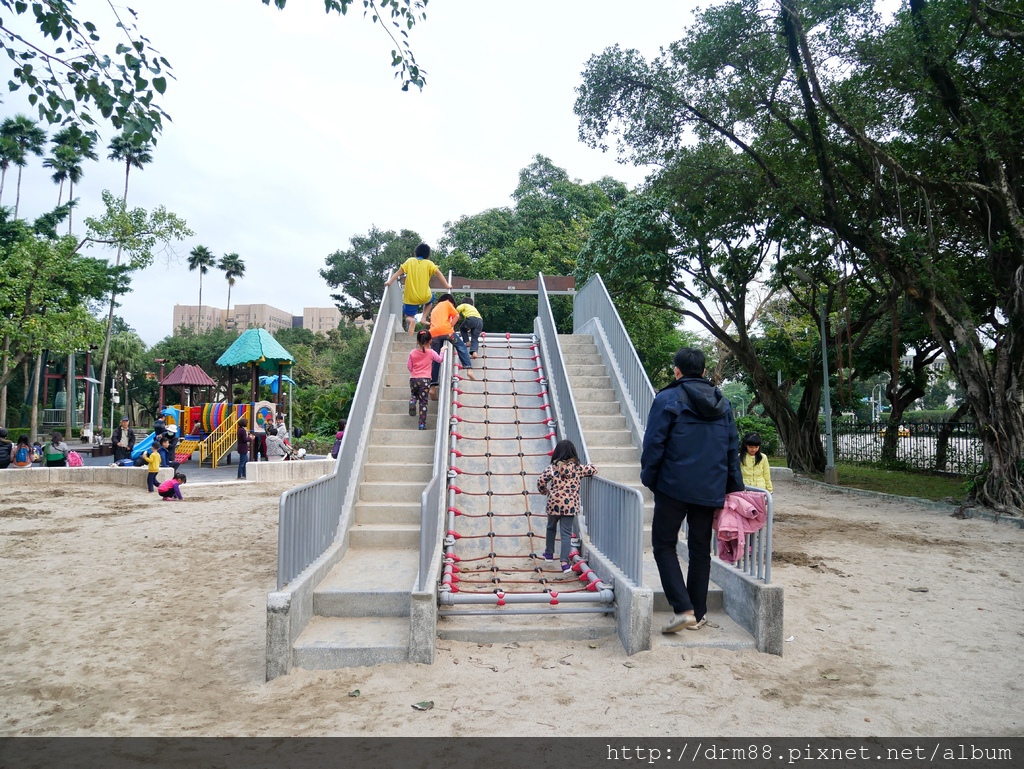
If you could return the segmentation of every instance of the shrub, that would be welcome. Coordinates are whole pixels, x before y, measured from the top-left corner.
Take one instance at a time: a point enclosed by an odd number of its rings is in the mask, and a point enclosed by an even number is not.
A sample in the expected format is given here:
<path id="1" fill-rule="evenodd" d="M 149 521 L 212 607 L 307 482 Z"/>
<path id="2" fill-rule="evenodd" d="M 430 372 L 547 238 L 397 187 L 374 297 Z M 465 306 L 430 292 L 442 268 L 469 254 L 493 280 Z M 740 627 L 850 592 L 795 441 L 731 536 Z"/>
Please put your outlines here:
<path id="1" fill-rule="evenodd" d="M 778 434 L 773 422 L 766 417 L 748 414 L 749 415 L 735 419 L 740 441 L 748 432 L 757 432 L 762 440 L 762 452 L 769 455 L 777 454 L 779 447 Z"/>

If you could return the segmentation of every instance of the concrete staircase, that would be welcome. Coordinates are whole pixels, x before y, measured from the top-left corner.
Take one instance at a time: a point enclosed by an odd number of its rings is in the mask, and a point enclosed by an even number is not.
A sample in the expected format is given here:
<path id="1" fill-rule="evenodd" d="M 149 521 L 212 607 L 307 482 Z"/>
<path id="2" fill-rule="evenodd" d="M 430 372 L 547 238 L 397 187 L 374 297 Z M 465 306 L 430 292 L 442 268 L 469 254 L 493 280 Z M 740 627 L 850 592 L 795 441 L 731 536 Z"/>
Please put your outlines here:
<path id="1" fill-rule="evenodd" d="M 418 431 L 418 420 L 408 415 L 409 379 L 406 361 L 414 342 L 406 333 L 397 333 L 390 353 L 383 391 L 375 413 L 366 463 L 358 494 L 347 552 L 313 592 L 313 617 L 293 645 L 293 665 L 309 669 L 327 669 L 409 661 L 411 592 L 418 572 L 420 524 L 420 495 L 431 478 L 436 419 L 436 403 L 431 401 L 426 431 Z"/>
<path id="2" fill-rule="evenodd" d="M 683 632 L 663 636 L 657 631 L 668 619 L 671 609 L 666 599 L 651 547 L 651 528 L 654 504 L 652 492 L 640 483 L 640 460 L 641 447 L 636 445 L 620 407 L 598 347 L 591 335 L 558 335 L 559 342 L 591 460 L 603 477 L 637 489 L 644 497 L 644 584 L 654 591 L 654 611 L 668 614 L 655 617 L 652 630 L 655 644 L 688 647 L 698 646 L 737 649 L 755 648 L 754 640 L 748 633 L 725 614 L 723 590 L 712 581 L 708 595 L 708 611 L 709 625 L 698 632 Z"/>

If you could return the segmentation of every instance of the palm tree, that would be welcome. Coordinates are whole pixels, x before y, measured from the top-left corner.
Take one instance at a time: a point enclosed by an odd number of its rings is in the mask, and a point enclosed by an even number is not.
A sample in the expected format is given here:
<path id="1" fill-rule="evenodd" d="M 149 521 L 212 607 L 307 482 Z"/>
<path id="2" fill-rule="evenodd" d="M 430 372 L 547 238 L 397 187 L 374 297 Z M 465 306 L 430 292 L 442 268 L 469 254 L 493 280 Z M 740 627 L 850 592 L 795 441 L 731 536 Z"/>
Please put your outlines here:
<path id="1" fill-rule="evenodd" d="M 19 153 L 10 160 L 19 168 L 15 212 L 15 218 L 17 218 L 20 201 L 20 186 L 23 168 L 27 165 L 27 158 L 30 153 L 41 157 L 47 138 L 46 132 L 27 116 L 20 114 L 11 118 L 7 118 L 0 127 L 0 135 L 11 140 L 17 145 Z"/>
<path id="2" fill-rule="evenodd" d="M 74 176 L 76 180 L 80 178 L 82 169 L 78 164 L 79 158 L 73 147 L 65 145 L 54 145 L 52 156 L 44 159 L 42 165 L 47 168 L 53 169 L 52 179 L 59 187 L 57 206 L 60 206 L 63 195 L 64 183 Z"/>
<path id="3" fill-rule="evenodd" d="M 151 146 L 146 142 L 139 143 L 132 140 L 132 135 L 122 132 L 111 140 L 108 146 L 110 153 L 107 158 L 115 161 L 124 162 L 126 169 L 123 202 L 127 210 L 127 199 L 129 175 L 132 167 L 142 169 L 144 165 L 152 161 Z M 98 403 L 102 410 L 104 404 L 105 388 L 116 298 L 116 291 L 112 291 L 110 301 L 101 368 Z M 119 266 L 122 248 L 119 246 L 116 253 L 115 262 L 115 267 Z"/>
<path id="4" fill-rule="evenodd" d="M 230 318 L 230 307 L 231 289 L 235 283 L 235 279 L 243 277 L 245 270 L 245 265 L 237 253 L 231 253 L 223 256 L 220 260 L 217 266 L 224 271 L 228 284 L 228 292 L 226 318 Z"/>
<path id="5" fill-rule="evenodd" d="M 207 247 L 198 244 L 190 253 L 188 260 L 189 271 L 199 270 L 199 313 L 202 313 L 202 279 L 211 267 L 215 267 L 217 263 L 216 259 Z M 199 318 L 197 315 L 196 326 L 196 331 L 199 332 Z"/>
<path id="6" fill-rule="evenodd" d="M 55 159 L 60 159 L 59 155 L 65 147 L 64 154 L 69 160 L 72 156 L 74 161 L 66 165 L 66 177 L 69 182 L 69 203 L 74 197 L 73 192 L 75 184 L 81 180 L 82 170 L 80 163 L 84 160 L 98 160 L 98 156 L 94 148 L 98 138 L 96 131 L 83 131 L 77 126 L 71 125 L 58 132 L 53 139 Z M 72 233 L 72 213 L 69 209 L 68 222 L 69 226 L 68 233 Z M 58 182 L 59 169 L 53 176 L 54 181 Z M 63 186 L 63 180 L 61 180 L 61 190 Z M 58 205 L 61 203 L 59 195 Z M 46 160 L 43 165 L 48 165 Z"/>
<path id="7" fill-rule="evenodd" d="M 146 361 L 146 346 L 142 339 L 133 332 L 129 331 L 115 335 L 111 340 L 110 355 L 111 365 L 113 369 L 112 379 L 121 378 L 124 396 L 125 412 L 130 411 L 129 384 L 128 379 L 131 371 L 137 370 L 143 367 Z"/>
<path id="8" fill-rule="evenodd" d="M 11 164 L 17 160 L 21 155 L 17 143 L 12 139 L 6 136 L 0 135 L 0 200 L 2 200 L 4 185 L 7 171 Z"/>
<path id="9" fill-rule="evenodd" d="M 107 158 L 115 161 L 124 162 L 126 167 L 125 184 L 123 200 L 127 201 L 128 184 L 131 167 L 142 169 L 144 165 L 152 162 L 151 144 L 145 142 L 139 143 L 134 142 L 130 135 L 123 133 L 114 137 L 108 146 L 110 153 Z"/>

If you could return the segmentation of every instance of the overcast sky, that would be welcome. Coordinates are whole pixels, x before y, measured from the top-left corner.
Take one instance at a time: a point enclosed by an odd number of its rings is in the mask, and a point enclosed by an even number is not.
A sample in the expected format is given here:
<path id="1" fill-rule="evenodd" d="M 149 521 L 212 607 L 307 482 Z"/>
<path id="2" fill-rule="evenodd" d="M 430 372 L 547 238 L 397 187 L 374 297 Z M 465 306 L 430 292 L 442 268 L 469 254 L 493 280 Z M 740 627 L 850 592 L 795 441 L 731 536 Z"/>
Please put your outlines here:
<path id="1" fill-rule="evenodd" d="M 184 259 L 194 245 L 205 244 L 217 256 L 237 251 L 247 268 L 231 292 L 232 303 L 267 303 L 299 316 L 305 306 L 331 306 L 330 290 L 318 273 L 327 256 L 370 228 L 415 230 L 430 244 L 437 242 L 445 222 L 509 203 L 521 169 L 540 153 L 585 183 L 609 174 L 635 187 L 647 174 L 581 144 L 572 105 L 586 59 L 616 43 L 652 56 L 679 36 L 692 17 L 691 0 L 634 3 L 621 0 L 430 0 L 427 20 L 411 32 L 412 47 L 427 76 L 426 88 L 402 93 L 390 66 L 390 39 L 355 8 L 345 17 L 324 14 L 322 0 L 290 0 L 285 11 L 250 0 L 132 0 L 140 29 L 171 63 L 175 76 L 162 103 L 172 119 L 159 139 L 152 164 L 131 174 L 129 205 L 150 208 L 162 204 L 185 219 L 195 235 L 135 278 L 119 312 L 149 345 L 172 333 L 172 305 L 198 302 L 198 273 L 190 273 Z M 103 130 L 101 162 L 85 164 L 75 221 L 100 213 L 100 191 L 122 192 L 124 167 L 105 159 L 112 129 Z M 37 157 L 24 170 L 20 216 L 31 218 L 56 204 L 57 190 Z M 204 279 L 203 303 L 224 308 L 228 288 L 222 272 L 213 269 Z M 108 38 L 113 39 L 110 7 L 99 0 L 78 0 L 79 17 L 100 20 Z M 27 110 L 16 97 L 5 95 L 3 117 Z M 2 203 L 14 206 L 13 178 L 10 172 Z"/>

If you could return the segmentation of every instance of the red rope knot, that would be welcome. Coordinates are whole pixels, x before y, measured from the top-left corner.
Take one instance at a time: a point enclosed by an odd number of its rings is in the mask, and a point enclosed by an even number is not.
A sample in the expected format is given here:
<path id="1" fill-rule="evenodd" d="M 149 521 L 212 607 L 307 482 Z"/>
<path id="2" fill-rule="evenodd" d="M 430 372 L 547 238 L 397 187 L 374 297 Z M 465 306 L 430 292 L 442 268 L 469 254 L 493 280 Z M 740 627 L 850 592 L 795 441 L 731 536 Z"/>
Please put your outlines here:
<path id="1" fill-rule="evenodd" d="M 463 493 L 461 489 L 460 488 L 453 485 L 449 485 L 449 489 L 456 494 L 460 494 Z"/>
<path id="2" fill-rule="evenodd" d="M 461 535 L 456 531 L 454 530 L 448 530 L 447 535 L 451 537 L 456 540 L 457 540 L 461 539 Z"/>
<path id="3" fill-rule="evenodd" d="M 557 591 L 551 591 L 550 595 L 551 597 L 550 605 L 554 606 L 559 604 L 557 598 L 558 594 Z"/>

